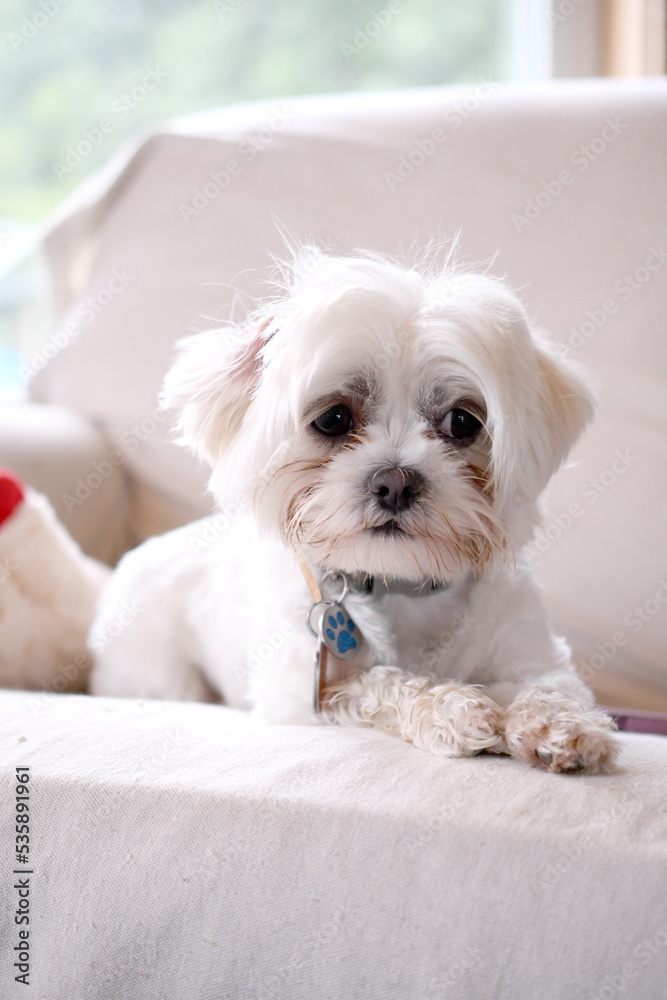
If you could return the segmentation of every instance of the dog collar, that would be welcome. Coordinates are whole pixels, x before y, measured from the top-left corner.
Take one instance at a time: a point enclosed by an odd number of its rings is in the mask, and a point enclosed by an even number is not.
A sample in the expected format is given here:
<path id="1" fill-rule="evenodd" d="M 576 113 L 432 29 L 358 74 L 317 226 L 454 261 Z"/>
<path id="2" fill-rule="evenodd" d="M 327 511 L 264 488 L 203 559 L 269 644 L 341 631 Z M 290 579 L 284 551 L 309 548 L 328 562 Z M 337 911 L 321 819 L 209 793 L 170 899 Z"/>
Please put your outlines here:
<path id="1" fill-rule="evenodd" d="M 376 576 L 362 572 L 351 574 L 327 570 L 322 577 L 322 582 L 328 579 L 335 582 L 339 577 L 345 584 L 345 593 L 350 592 L 361 595 L 371 595 L 377 597 L 388 595 L 401 595 L 413 597 L 426 597 L 449 589 L 452 585 L 452 581 L 428 579 L 417 582 Z M 314 602 L 320 603 L 324 600 L 321 585 L 306 562 L 301 562 L 299 566 Z"/>
<path id="2" fill-rule="evenodd" d="M 360 573 L 346 576 L 350 590 L 356 593 L 382 597 L 388 595 L 399 595 L 413 597 L 427 597 L 448 589 L 452 583 L 448 581 L 437 581 L 430 578 L 418 582 L 375 576 L 368 574 Z"/>
<path id="3" fill-rule="evenodd" d="M 429 596 L 447 589 L 451 584 L 445 581 L 428 580 L 418 583 L 411 581 L 389 580 L 366 574 L 347 575 L 341 572 L 327 571 L 319 582 L 305 562 L 300 562 L 300 568 L 313 602 L 306 617 L 307 626 L 317 640 L 314 662 L 313 689 L 313 708 L 316 714 L 321 713 L 326 679 L 326 666 L 328 653 L 338 659 L 346 660 L 356 658 L 363 644 L 363 636 L 343 604 L 346 596 L 349 592 L 377 597 L 393 594 L 415 597 Z M 324 583 L 340 583 L 342 587 L 338 595 L 324 594 Z"/>

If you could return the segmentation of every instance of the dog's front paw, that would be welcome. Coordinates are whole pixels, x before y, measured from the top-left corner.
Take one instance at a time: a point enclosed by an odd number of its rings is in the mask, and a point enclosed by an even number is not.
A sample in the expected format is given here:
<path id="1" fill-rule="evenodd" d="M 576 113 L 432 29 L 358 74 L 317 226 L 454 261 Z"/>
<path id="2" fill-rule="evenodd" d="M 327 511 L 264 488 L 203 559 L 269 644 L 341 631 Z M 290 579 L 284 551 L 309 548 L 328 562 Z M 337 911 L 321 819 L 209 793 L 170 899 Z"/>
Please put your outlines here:
<path id="1" fill-rule="evenodd" d="M 516 758 L 553 773 L 570 773 L 605 774 L 613 772 L 620 747 L 613 734 L 615 727 L 613 720 L 602 711 L 587 711 L 575 702 L 537 697 L 520 700 L 509 707 L 506 721 L 505 736 L 509 752 Z"/>
<path id="2" fill-rule="evenodd" d="M 429 692 L 432 700 L 426 724 L 421 734 L 424 747 L 436 755 L 449 756 L 472 756 L 484 751 L 503 754 L 508 753 L 504 737 L 504 710 L 477 688 L 455 685 L 436 686 Z"/>

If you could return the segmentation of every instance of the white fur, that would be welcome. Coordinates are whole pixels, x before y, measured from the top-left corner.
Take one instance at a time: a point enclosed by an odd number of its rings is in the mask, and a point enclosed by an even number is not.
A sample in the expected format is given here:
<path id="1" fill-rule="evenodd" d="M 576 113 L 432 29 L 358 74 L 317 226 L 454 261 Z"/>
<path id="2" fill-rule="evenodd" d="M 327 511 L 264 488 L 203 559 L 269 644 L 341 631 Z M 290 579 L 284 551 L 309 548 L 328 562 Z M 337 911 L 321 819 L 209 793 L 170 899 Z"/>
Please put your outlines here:
<path id="1" fill-rule="evenodd" d="M 423 597 L 352 592 L 344 603 L 367 641 L 351 664 L 329 659 L 325 716 L 333 721 L 373 725 L 437 754 L 508 753 L 550 770 L 604 771 L 611 767 L 617 750 L 607 717 L 593 709 L 593 698 L 574 670 L 567 645 L 553 635 L 536 586 L 523 564 L 520 551 L 539 522 L 538 497 L 593 413 L 585 376 L 531 327 L 517 298 L 499 280 L 446 267 L 425 273 L 368 256 L 335 259 L 312 251 L 299 257 L 280 295 L 258 311 L 245 328 L 206 333 L 186 342 L 165 383 L 165 403 L 178 411 L 182 438 L 212 464 L 211 488 L 223 512 L 245 508 L 243 517 L 220 515 L 149 542 L 123 559 L 102 602 L 93 633 L 113 620 L 124 600 L 138 601 L 138 616 L 98 657 L 91 683 L 96 693 L 201 699 L 221 696 L 229 705 L 251 705 L 267 721 L 314 722 L 310 701 L 315 640 L 304 625 L 311 601 L 297 562 L 303 559 L 320 580 L 328 569 L 407 581 L 447 581 L 447 587 Z M 381 534 L 378 527 L 389 517 L 370 490 L 372 474 L 385 468 L 417 470 L 425 485 L 410 507 L 388 518 L 403 530 Z M 314 431 L 312 421 L 333 405 L 348 405 L 355 421 L 352 434 L 331 440 Z M 470 445 L 446 438 L 442 421 L 453 407 L 478 414 L 484 426 Z"/>

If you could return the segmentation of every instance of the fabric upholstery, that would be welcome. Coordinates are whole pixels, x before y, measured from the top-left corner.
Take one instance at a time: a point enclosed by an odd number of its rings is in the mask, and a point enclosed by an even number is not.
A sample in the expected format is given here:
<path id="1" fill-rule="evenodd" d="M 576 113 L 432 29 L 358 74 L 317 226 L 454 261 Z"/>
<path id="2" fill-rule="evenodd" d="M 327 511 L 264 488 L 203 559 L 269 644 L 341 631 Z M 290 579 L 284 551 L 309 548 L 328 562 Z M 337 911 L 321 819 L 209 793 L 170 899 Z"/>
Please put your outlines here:
<path id="1" fill-rule="evenodd" d="M 5 693 L 0 700 L 3 788 L 12 789 L 15 766 L 30 766 L 33 966 L 29 994 L 35 1000 L 290 1000 L 370 998 L 388 1000 L 588 1000 L 618 995 L 629 1000 L 662 1000 L 667 973 L 667 840 L 664 805 L 667 740 L 624 733 L 620 774 L 607 778 L 548 775 L 501 758 L 438 759 L 374 731 L 328 727 L 258 727 L 246 714 L 215 706 Z M 12 906 L 2 911 L 2 997 L 27 995 L 11 973 Z M 2 810 L 2 844 L 11 844 L 11 810 Z M 14 901 L 6 875 L 5 898 Z"/>
<path id="2" fill-rule="evenodd" d="M 129 525 L 129 481 L 123 470 L 125 459 L 119 454 L 117 465 L 110 461 L 111 445 L 104 432 L 88 419 L 69 408 L 50 405 L 0 404 L 0 467 L 13 468 L 25 482 L 48 496 L 62 524 L 83 549 L 105 562 L 113 563 L 138 540 Z"/>

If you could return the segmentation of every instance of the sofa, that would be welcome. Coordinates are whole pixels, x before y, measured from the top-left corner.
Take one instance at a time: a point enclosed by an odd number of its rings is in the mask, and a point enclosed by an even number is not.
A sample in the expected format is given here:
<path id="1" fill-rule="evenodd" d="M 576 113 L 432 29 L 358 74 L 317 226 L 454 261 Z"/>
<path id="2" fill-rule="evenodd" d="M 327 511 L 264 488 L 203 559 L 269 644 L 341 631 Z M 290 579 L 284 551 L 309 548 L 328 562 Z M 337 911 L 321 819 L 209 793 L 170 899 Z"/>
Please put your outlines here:
<path id="1" fill-rule="evenodd" d="M 212 510 L 204 468 L 172 442 L 169 421 L 155 404 L 176 340 L 237 315 L 267 290 L 267 274 L 290 240 L 310 240 L 339 253 L 363 246 L 395 254 L 458 234 L 462 257 L 505 275 L 543 326 L 591 371 L 599 392 L 599 416 L 548 490 L 546 523 L 530 546 L 554 621 L 573 646 L 576 663 L 603 703 L 667 710 L 666 410 L 664 143 L 667 139 L 667 87 L 661 79 L 638 82 L 572 81 L 524 87 L 491 84 L 306 98 L 235 106 L 169 122 L 135 139 L 64 204 L 43 237 L 56 323 L 26 356 L 27 400 L 0 407 L 0 461 L 49 496 L 65 526 L 88 553 L 112 565 L 129 546 Z M 30 855 L 14 869 L 14 814 L 5 808 L 1 819 L 9 905 L 2 908 L 2 996 L 22 996 L 15 955 L 27 958 L 32 998 L 249 998 L 394 998 L 398 1000 L 661 999 L 667 982 L 667 740 L 624 731 L 618 773 L 607 777 L 548 775 L 503 758 L 438 759 L 370 730 L 326 726 L 262 728 L 248 715 L 222 706 L 64 696 L 47 683 L 42 691 L 0 691 L 2 770 L 12 800 L 17 774 L 29 775 Z M 24 898 L 30 901 L 29 939 L 18 935 Z"/>

